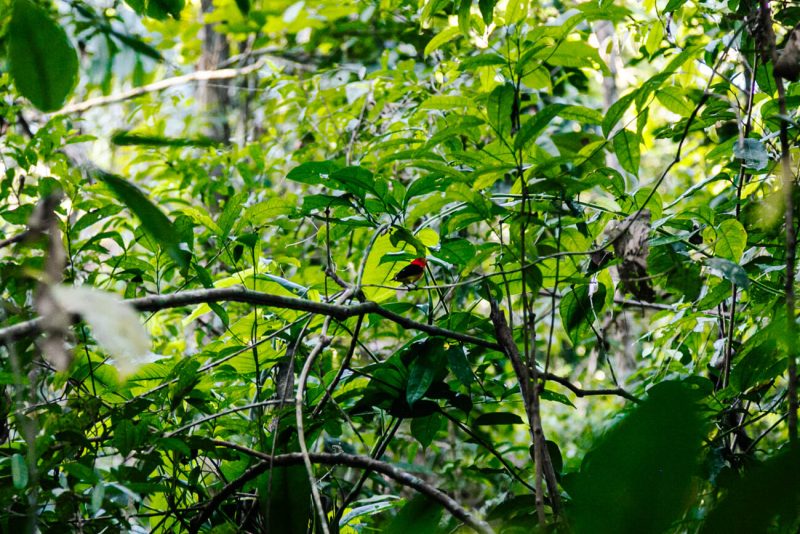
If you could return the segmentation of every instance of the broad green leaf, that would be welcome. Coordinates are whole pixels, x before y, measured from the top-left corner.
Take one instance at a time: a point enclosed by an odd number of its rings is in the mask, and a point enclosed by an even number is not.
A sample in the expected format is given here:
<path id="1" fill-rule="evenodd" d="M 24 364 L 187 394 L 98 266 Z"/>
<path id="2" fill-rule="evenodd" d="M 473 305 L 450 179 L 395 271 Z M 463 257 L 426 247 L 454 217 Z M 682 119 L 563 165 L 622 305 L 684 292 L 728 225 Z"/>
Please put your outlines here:
<path id="1" fill-rule="evenodd" d="M 483 53 L 463 59 L 459 64 L 459 70 L 463 71 L 466 70 L 472 70 L 479 67 L 505 65 L 507 64 L 507 60 L 497 53 Z"/>
<path id="2" fill-rule="evenodd" d="M 440 504 L 428 499 L 425 495 L 418 494 L 408 501 L 384 530 L 385 534 L 408 534 L 413 532 L 415 534 L 436 534 L 440 531 L 438 527 L 443 511 Z"/>
<path id="3" fill-rule="evenodd" d="M 78 72 L 78 60 L 76 52 L 62 27 L 51 18 L 47 12 L 29 0 L 14 0 L 6 37 L 8 44 L 8 69 L 18 91 L 40 110 L 47 112 L 60 109 L 76 84 Z"/>
<path id="4" fill-rule="evenodd" d="M 126 2 L 137 14 L 150 17 L 159 20 L 163 20 L 169 17 L 178 20 L 180 19 L 180 14 L 184 6 L 184 0 L 126 0 Z"/>
<path id="5" fill-rule="evenodd" d="M 461 346 L 452 346 L 446 351 L 448 364 L 449 368 L 460 382 L 465 386 L 469 387 L 474 382 L 474 376 L 466 356 L 464 350 Z"/>
<path id="6" fill-rule="evenodd" d="M 578 68 L 586 68 L 597 69 L 605 74 L 609 74 L 609 69 L 595 48 L 583 41 L 564 41 L 554 50 L 547 48 L 536 55 L 551 65 Z"/>
<path id="7" fill-rule="evenodd" d="M 602 124 L 602 128 L 604 135 L 608 136 L 614 127 L 619 121 L 638 95 L 638 90 L 634 90 L 619 99 L 609 107 Z"/>
<path id="8" fill-rule="evenodd" d="M 759 139 L 745 138 L 741 144 L 737 143 L 734 147 L 734 156 L 739 159 L 743 160 L 744 166 L 756 170 L 764 169 L 770 159 L 762 142 Z"/>
<path id="9" fill-rule="evenodd" d="M 25 488 L 28 484 L 29 476 L 28 467 L 24 457 L 18 453 L 14 453 L 11 457 L 11 464 L 12 480 L 14 488 L 19 490 Z"/>
<path id="10" fill-rule="evenodd" d="M 669 0 L 667 4 L 664 9 L 664 13 L 670 13 L 675 11 L 685 4 L 687 0 Z"/>
<path id="11" fill-rule="evenodd" d="M 505 22 L 506 25 L 519 23 L 528 16 L 528 4 L 529 0 L 508 0 L 504 16 Z"/>
<path id="12" fill-rule="evenodd" d="M 420 109 L 452 110 L 462 108 L 474 108 L 475 106 L 473 100 L 465 96 L 449 95 L 432 95 L 420 105 Z"/>
<path id="13" fill-rule="evenodd" d="M 737 263 L 740 261 L 747 244 L 747 233 L 741 223 L 735 219 L 726 219 L 719 224 L 716 228 L 714 243 L 714 252 L 715 256 Z"/>
<path id="14" fill-rule="evenodd" d="M 474 426 L 486 426 L 509 425 L 523 424 L 524 422 L 520 416 L 514 413 L 508 412 L 492 412 L 479 415 L 474 421 Z"/>
<path id="15" fill-rule="evenodd" d="M 609 431 L 605 437 L 585 457 L 579 473 L 566 484 L 566 489 L 573 499 L 570 509 L 571 526 L 576 534 L 620 534 L 642 532 L 664 532 L 680 517 L 692 502 L 693 490 L 692 478 L 696 474 L 705 431 L 698 402 L 700 396 L 688 386 L 678 382 L 662 382 L 650 390 L 647 398 Z"/>
<path id="16" fill-rule="evenodd" d="M 470 13 L 472 4 L 472 0 L 458 0 L 458 20 L 459 28 L 463 36 L 468 37 L 470 33 Z"/>
<path id="17" fill-rule="evenodd" d="M 415 402 L 422 398 L 437 377 L 441 377 L 446 370 L 447 356 L 443 348 L 440 343 L 427 342 L 416 358 L 411 362 L 406 390 L 406 399 L 409 405 L 413 406 Z"/>
<path id="18" fill-rule="evenodd" d="M 181 248 L 180 240 L 173 224 L 162 211 L 145 196 L 137 187 L 125 180 L 114 175 L 101 171 L 96 171 L 97 178 L 107 185 L 118 199 L 130 209 L 139 219 L 143 228 L 167 253 L 184 272 L 188 271 L 191 252 Z"/>
<path id="19" fill-rule="evenodd" d="M 645 43 L 645 48 L 649 56 L 651 57 L 659 50 L 664 34 L 664 27 L 660 21 L 656 21 L 651 24 Z"/>
<path id="20" fill-rule="evenodd" d="M 493 17 L 493 11 L 496 4 L 498 0 L 478 0 L 479 9 L 485 24 L 489 25 L 492 21 Z"/>
<path id="21" fill-rule="evenodd" d="M 732 532 L 792 532 L 796 524 L 797 514 L 797 503 L 800 498 L 800 487 L 797 483 L 797 474 L 800 469 L 800 448 L 787 449 L 765 460 L 754 459 L 741 476 L 732 476 L 721 499 L 706 517 L 701 534 L 720 534 Z"/>
<path id="22" fill-rule="evenodd" d="M 626 129 L 619 132 L 614 136 L 613 142 L 613 146 L 619 162 L 622 168 L 634 175 L 638 175 L 640 161 L 639 138 L 636 134 Z"/>
<path id="23" fill-rule="evenodd" d="M 279 532 L 287 534 L 307 534 L 309 518 L 312 512 L 310 495 L 311 491 L 307 473 L 303 465 L 297 465 L 286 467 L 275 467 L 262 477 L 264 488 L 263 499 L 267 508 L 265 532 Z"/>
<path id="24" fill-rule="evenodd" d="M 589 326 L 593 323 L 600 313 L 605 303 L 606 290 L 604 285 L 598 283 L 595 292 L 590 296 L 591 286 L 587 285 L 578 286 L 562 297 L 559 309 L 563 325 L 573 343 L 577 344 L 586 334 Z"/>
<path id="25" fill-rule="evenodd" d="M 236 4 L 242 15 L 246 16 L 249 14 L 251 6 L 250 4 L 250 0 L 235 0 Z"/>
<path id="26" fill-rule="evenodd" d="M 546 390 L 541 391 L 540 396 L 541 399 L 556 402 L 568 406 L 575 408 L 575 405 L 569 399 L 567 396 L 560 393 L 545 389 Z"/>
<path id="27" fill-rule="evenodd" d="M 433 52 L 448 42 L 461 35 L 460 32 L 459 27 L 455 26 L 450 26 L 443 30 L 431 39 L 425 47 L 423 55 L 428 56 Z"/>
<path id="28" fill-rule="evenodd" d="M 569 105 L 559 110 L 558 115 L 565 119 L 575 121 L 584 124 L 601 124 L 603 120 L 603 116 L 599 111 L 582 106 L 576 105 Z"/>
<path id="29" fill-rule="evenodd" d="M 670 111 L 683 117 L 689 116 L 693 111 L 694 107 L 679 88 L 672 86 L 667 86 L 656 91 L 656 97 L 661 104 Z"/>
<path id="30" fill-rule="evenodd" d="M 535 142 L 538 137 L 545 129 L 553 118 L 568 106 L 561 104 L 551 104 L 540 111 L 521 125 L 519 132 L 517 132 L 514 142 L 514 147 L 518 150 L 525 147 L 530 143 Z"/>
<path id="31" fill-rule="evenodd" d="M 437 434 L 443 427 L 444 419 L 442 415 L 438 413 L 434 413 L 424 417 L 413 418 L 411 422 L 411 432 L 413 437 L 425 448 L 429 446 Z"/>
<path id="32" fill-rule="evenodd" d="M 248 199 L 248 194 L 244 192 L 240 192 L 230 197 L 225 204 L 223 211 L 217 222 L 221 232 L 220 236 L 224 239 L 226 238 L 238 220 L 241 219 L 244 202 Z"/>
<path id="33" fill-rule="evenodd" d="M 746 272 L 743 267 L 738 264 L 726 259 L 715 257 L 704 260 L 706 265 L 713 270 L 719 272 L 722 277 L 742 288 L 746 288 L 750 286 L 750 282 Z"/>
<path id="34" fill-rule="evenodd" d="M 505 137 L 511 132 L 511 118 L 515 92 L 514 87 L 510 84 L 504 84 L 495 88 L 488 98 L 487 107 L 487 112 L 489 124 L 493 127 L 499 137 Z"/>
<path id="35" fill-rule="evenodd" d="M 327 181 L 331 174 L 340 168 L 338 165 L 331 161 L 325 161 L 321 162 L 305 162 L 292 169 L 286 176 L 287 179 L 311 185 L 323 184 Z"/>

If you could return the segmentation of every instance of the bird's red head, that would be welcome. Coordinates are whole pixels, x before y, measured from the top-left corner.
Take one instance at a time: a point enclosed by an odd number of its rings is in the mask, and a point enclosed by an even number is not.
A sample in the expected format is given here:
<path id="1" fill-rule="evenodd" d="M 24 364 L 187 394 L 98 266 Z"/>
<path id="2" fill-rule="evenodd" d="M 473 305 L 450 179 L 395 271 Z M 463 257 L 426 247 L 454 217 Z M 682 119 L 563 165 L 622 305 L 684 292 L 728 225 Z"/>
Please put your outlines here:
<path id="1" fill-rule="evenodd" d="M 425 268 L 427 264 L 427 260 L 424 258 L 415 258 L 411 263 L 412 265 L 416 265 L 422 268 Z"/>

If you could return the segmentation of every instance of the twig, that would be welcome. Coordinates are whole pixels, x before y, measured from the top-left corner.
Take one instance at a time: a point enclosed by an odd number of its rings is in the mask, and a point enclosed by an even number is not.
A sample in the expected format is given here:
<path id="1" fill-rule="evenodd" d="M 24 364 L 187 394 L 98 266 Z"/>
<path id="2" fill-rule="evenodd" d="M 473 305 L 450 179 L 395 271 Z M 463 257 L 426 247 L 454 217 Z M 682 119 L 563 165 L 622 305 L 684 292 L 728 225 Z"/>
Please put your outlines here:
<path id="1" fill-rule="evenodd" d="M 162 80 L 125 91 L 112 95 L 90 99 L 66 106 L 50 115 L 52 117 L 84 112 L 92 108 L 104 106 L 125 101 L 149 93 L 156 92 L 195 81 L 202 81 L 228 79 L 244 76 L 256 71 L 265 65 L 265 60 L 261 59 L 246 67 L 211 70 L 203 70 Z"/>
<path id="2" fill-rule="evenodd" d="M 639 398 L 621 388 L 589 389 L 583 389 L 575 385 L 563 377 L 548 372 L 542 374 L 542 378 L 555 382 L 565 387 L 574 393 L 578 397 L 612 395 L 619 396 L 637 403 L 641 402 Z"/>
<path id="3" fill-rule="evenodd" d="M 440 504 L 456 518 L 481 534 L 492 534 L 493 531 L 489 525 L 475 517 L 447 494 L 414 476 L 387 463 L 364 456 L 348 454 L 311 453 L 308 458 L 315 464 L 335 466 L 340 465 L 356 468 L 367 469 L 383 474 L 399 483 L 415 490 Z M 213 444 L 219 447 L 229 448 L 262 460 L 237 479 L 226 486 L 207 503 L 198 517 L 192 521 L 192 528 L 195 533 L 222 502 L 248 482 L 271 468 L 296 465 L 303 463 L 303 456 L 300 452 L 273 456 L 233 443 L 213 439 Z"/>

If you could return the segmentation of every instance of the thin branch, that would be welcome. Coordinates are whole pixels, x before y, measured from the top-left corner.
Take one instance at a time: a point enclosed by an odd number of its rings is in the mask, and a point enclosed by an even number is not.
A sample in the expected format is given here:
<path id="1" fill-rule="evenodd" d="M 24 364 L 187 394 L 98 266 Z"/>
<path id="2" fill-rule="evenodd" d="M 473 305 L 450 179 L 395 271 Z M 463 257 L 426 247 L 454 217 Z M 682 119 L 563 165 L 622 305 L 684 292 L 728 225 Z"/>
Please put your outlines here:
<path id="1" fill-rule="evenodd" d="M 494 532 L 489 525 L 475 517 L 447 494 L 416 477 L 390 464 L 361 455 L 321 453 L 310 453 L 309 458 L 315 464 L 334 466 L 340 465 L 354 468 L 367 469 L 380 473 L 403 485 L 415 490 L 440 504 L 456 518 L 476 531 L 485 534 L 490 534 Z M 273 467 L 293 466 L 303 463 L 303 455 L 299 453 L 291 453 L 274 456 L 243 446 L 225 441 L 213 440 L 214 445 L 239 451 L 263 461 L 250 468 L 241 476 L 226 486 L 207 503 L 200 514 L 192 521 L 191 531 L 196 533 L 218 506 L 226 499 L 245 484 Z"/>
<path id="2" fill-rule="evenodd" d="M 575 385 L 563 377 L 550 373 L 543 373 L 542 378 L 555 382 L 565 387 L 574 393 L 577 397 L 598 396 L 612 395 L 619 396 L 637 403 L 641 401 L 639 398 L 621 388 L 589 389 L 583 389 Z"/>
<path id="3" fill-rule="evenodd" d="M 325 534 L 329 534 L 328 523 L 325 510 L 322 504 L 321 496 L 317 487 L 314 471 L 311 459 L 307 448 L 303 418 L 303 398 L 305 391 L 305 387 L 311 368 L 319 355 L 333 340 L 327 336 L 327 331 L 330 325 L 331 317 L 327 317 L 322 328 L 319 340 L 307 358 L 298 380 L 298 385 L 295 395 L 295 413 L 299 444 L 303 461 L 308 475 L 313 501 L 319 517 L 321 530 Z"/>
<path id="4" fill-rule="evenodd" d="M 150 93 L 162 91 L 169 88 L 197 81 L 203 81 L 229 79 L 244 76 L 256 71 L 265 65 L 265 60 L 261 59 L 247 67 L 212 70 L 203 70 L 183 75 L 165 79 L 149 84 L 138 87 L 112 95 L 90 99 L 66 106 L 50 115 L 51 117 L 83 112 L 95 107 L 99 107 L 121 102 Z"/>

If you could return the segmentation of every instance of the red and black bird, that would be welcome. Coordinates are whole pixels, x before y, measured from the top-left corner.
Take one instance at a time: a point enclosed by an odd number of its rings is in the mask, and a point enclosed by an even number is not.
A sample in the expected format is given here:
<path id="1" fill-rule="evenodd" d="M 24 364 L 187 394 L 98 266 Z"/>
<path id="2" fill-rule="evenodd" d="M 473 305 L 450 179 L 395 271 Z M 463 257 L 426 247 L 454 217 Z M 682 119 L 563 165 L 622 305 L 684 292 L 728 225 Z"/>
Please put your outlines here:
<path id="1" fill-rule="evenodd" d="M 398 272 L 396 274 L 392 280 L 399 282 L 405 285 L 409 285 L 415 283 L 423 277 L 427 263 L 426 258 L 416 258 Z"/>

